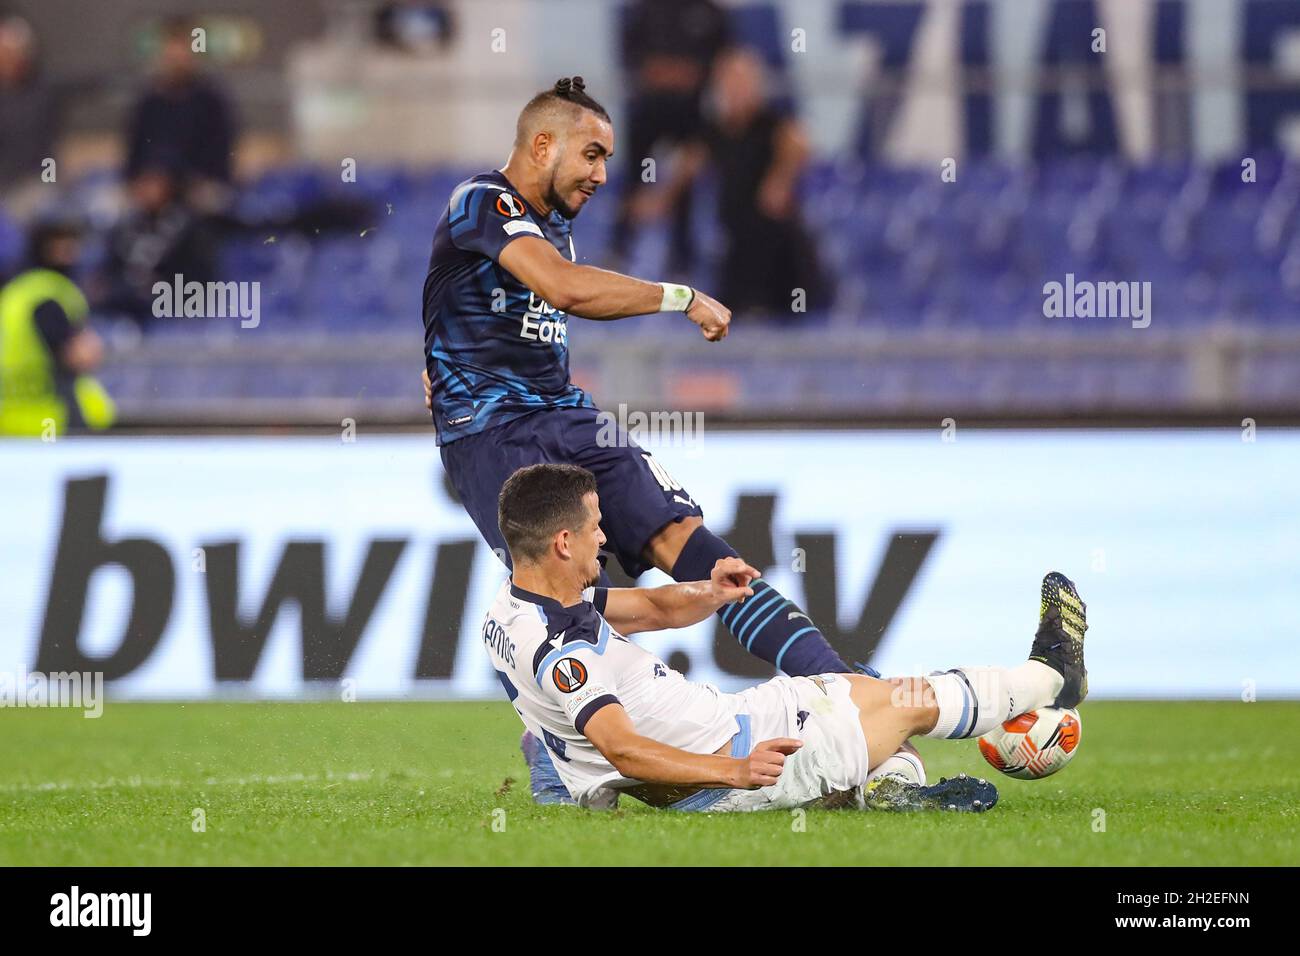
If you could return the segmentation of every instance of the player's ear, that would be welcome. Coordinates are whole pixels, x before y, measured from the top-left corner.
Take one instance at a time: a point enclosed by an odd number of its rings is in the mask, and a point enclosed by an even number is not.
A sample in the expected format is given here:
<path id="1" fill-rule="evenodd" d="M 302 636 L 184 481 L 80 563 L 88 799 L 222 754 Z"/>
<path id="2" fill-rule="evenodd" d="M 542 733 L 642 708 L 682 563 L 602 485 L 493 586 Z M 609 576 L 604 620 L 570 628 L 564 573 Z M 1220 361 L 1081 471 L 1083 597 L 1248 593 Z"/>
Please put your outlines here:
<path id="1" fill-rule="evenodd" d="M 543 166 L 548 165 L 554 145 L 555 140 L 551 133 L 543 130 L 536 133 L 532 140 L 532 154 L 534 161 Z"/>
<path id="2" fill-rule="evenodd" d="M 558 532 L 553 539 L 553 546 L 558 554 L 562 557 L 567 559 L 572 557 L 570 543 L 570 532 L 566 529 Z"/>

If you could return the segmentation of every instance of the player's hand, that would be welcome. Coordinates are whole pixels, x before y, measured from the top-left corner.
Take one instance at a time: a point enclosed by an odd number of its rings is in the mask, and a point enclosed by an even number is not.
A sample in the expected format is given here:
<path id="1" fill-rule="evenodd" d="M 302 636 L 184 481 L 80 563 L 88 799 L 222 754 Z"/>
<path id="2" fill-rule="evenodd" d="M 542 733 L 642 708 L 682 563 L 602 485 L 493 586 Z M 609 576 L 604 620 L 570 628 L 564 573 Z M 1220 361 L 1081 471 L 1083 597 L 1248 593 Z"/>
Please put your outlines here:
<path id="1" fill-rule="evenodd" d="M 432 411 L 432 385 L 427 368 L 421 372 L 424 391 L 424 402 L 426 409 Z"/>
<path id="2" fill-rule="evenodd" d="M 730 556 L 717 560 L 711 572 L 711 585 L 715 598 L 724 603 L 743 602 L 744 598 L 754 595 L 749 583 L 760 576 L 760 572 L 739 558 Z"/>
<path id="3" fill-rule="evenodd" d="M 741 758 L 737 761 L 738 765 L 736 788 L 750 790 L 777 784 L 787 756 L 794 754 L 802 747 L 802 742 L 792 738 L 776 738 L 759 743 L 747 758 Z"/>
<path id="4" fill-rule="evenodd" d="M 727 336 L 732 312 L 716 300 L 699 290 L 695 290 L 695 298 L 686 314 L 695 323 L 699 325 L 705 338 L 710 341 L 719 341 Z"/>

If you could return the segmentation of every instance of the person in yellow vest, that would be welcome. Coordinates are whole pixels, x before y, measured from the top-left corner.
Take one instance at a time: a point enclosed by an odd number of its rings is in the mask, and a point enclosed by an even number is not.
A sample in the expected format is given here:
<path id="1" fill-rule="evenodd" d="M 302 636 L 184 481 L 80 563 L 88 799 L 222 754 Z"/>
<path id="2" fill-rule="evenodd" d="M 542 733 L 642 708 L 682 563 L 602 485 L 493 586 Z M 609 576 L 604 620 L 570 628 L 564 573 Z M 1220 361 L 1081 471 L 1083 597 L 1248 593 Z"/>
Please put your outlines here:
<path id="1" fill-rule="evenodd" d="M 89 307 L 85 296 L 68 274 L 80 255 L 81 224 L 66 219 L 38 222 L 29 236 L 29 266 L 0 288 L 0 435 L 51 437 L 85 429 L 102 430 L 114 423 L 115 407 L 107 392 L 91 374 L 103 361 L 103 342 L 88 324 Z"/>

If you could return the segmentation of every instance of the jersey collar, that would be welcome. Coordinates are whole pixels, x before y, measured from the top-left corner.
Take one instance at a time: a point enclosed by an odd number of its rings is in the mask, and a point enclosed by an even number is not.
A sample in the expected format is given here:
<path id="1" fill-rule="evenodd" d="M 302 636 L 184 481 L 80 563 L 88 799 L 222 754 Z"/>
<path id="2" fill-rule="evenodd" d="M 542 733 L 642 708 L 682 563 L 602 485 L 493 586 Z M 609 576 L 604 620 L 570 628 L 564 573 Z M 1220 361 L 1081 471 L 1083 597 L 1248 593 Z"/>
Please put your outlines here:
<path id="1" fill-rule="evenodd" d="M 566 608 L 555 599 L 526 590 L 518 586 L 510 578 L 510 594 L 515 597 L 526 602 L 538 605 L 548 610 L 555 610 L 572 611 L 581 607 L 585 602 L 581 601 L 576 604 Z"/>
<path id="2" fill-rule="evenodd" d="M 501 182 L 515 194 L 524 205 L 528 213 L 540 220 L 549 224 L 555 211 L 553 209 L 551 215 L 544 215 L 527 200 L 522 193 L 508 178 L 502 170 L 498 169 L 493 171 Z"/>

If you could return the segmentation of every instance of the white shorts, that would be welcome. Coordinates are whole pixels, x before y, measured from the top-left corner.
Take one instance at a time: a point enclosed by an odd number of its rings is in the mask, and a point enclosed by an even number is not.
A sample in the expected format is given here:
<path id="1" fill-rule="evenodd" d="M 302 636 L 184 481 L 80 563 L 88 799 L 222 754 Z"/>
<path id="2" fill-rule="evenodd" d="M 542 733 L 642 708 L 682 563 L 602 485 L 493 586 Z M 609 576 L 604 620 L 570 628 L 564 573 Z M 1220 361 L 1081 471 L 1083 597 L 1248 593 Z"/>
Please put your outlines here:
<path id="1" fill-rule="evenodd" d="M 772 738 L 787 737 L 803 740 L 803 747 L 786 759 L 778 784 L 754 790 L 704 790 L 678 805 L 679 809 L 712 812 L 740 812 L 801 807 L 837 792 L 851 791 L 865 782 L 869 771 L 868 749 L 857 709 L 850 696 L 850 681 L 843 675 L 826 674 L 814 677 L 778 677 L 738 694 L 744 705 L 738 717 L 742 729 L 731 751 L 736 756 L 748 755 L 756 744 Z"/>

